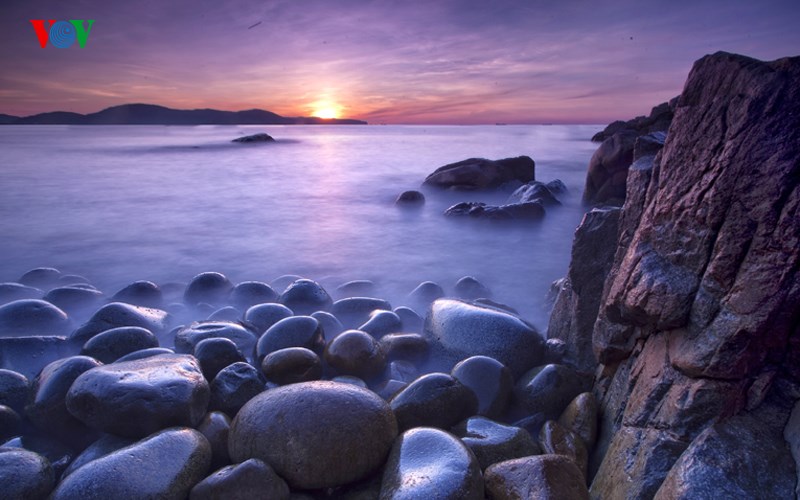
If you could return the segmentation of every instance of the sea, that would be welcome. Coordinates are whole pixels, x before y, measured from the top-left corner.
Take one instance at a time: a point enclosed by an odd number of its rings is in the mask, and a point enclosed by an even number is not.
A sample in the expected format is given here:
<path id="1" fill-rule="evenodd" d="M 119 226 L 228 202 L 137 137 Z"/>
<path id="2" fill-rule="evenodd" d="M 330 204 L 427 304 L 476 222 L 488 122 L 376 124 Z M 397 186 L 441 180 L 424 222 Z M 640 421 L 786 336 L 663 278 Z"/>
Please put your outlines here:
<path id="1" fill-rule="evenodd" d="M 0 126 L 0 281 L 15 281 L 30 268 L 46 266 L 82 276 L 109 295 L 135 280 L 185 283 L 200 272 L 217 270 L 235 282 L 249 280 L 272 281 L 287 274 L 315 279 L 333 294 L 337 286 L 351 280 L 373 280 L 377 295 L 390 301 L 393 306 L 408 304 L 408 294 L 422 281 L 435 281 L 449 294 L 459 277 L 473 276 L 492 290 L 494 300 L 511 306 L 541 330 L 547 328 L 547 294 L 552 282 L 566 274 L 574 231 L 584 213 L 581 198 L 588 162 L 597 145 L 589 141 L 602 125 L 417 126 L 373 125 L 243 126 Z M 506 202 L 509 192 L 449 192 L 420 188 L 426 176 L 442 165 L 473 157 L 494 159 L 527 155 L 536 161 L 536 179 L 545 182 L 560 178 L 569 190 L 558 207 L 549 207 L 544 221 L 509 224 L 443 216 L 444 209 L 460 201 Z M 411 189 L 423 190 L 427 203 L 419 210 L 400 209 L 394 203 L 399 193 Z M 230 142 L 235 138 L 264 131 L 276 139 L 274 143 L 245 144 Z"/>

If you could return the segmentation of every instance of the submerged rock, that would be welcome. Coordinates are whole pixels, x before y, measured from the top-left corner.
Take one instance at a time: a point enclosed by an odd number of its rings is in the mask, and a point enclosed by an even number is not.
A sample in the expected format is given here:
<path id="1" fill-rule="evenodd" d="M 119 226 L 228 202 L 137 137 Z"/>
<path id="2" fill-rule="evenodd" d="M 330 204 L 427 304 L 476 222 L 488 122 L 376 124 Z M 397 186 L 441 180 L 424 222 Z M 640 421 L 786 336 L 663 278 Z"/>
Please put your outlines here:
<path id="1" fill-rule="evenodd" d="M 27 299 L 38 299 L 42 298 L 44 292 L 40 289 L 13 282 L 7 282 L 5 283 L 0 283 L 0 305 L 8 303 L 16 300 Z"/>
<path id="2" fill-rule="evenodd" d="M 475 218 L 494 220 L 539 220 L 544 217 L 545 211 L 541 202 L 537 201 L 518 203 L 499 206 L 494 206 L 479 202 L 462 202 L 448 208 L 443 214 L 447 216 L 467 216 Z"/>
<path id="3" fill-rule="evenodd" d="M 190 282 L 184 293 L 184 301 L 188 304 L 194 306 L 203 303 L 214 305 L 221 305 L 226 302 L 230 293 L 234 286 L 227 277 L 220 273 L 214 272 L 205 272 L 195 276 Z"/>
<path id="4" fill-rule="evenodd" d="M 155 308 L 163 308 L 163 294 L 158 285 L 150 281 L 141 280 L 143 281 L 136 281 L 126 286 L 120 290 L 110 299 L 115 302 L 122 302 L 144 307 Z"/>
<path id="5" fill-rule="evenodd" d="M 229 448 L 232 460 L 239 462 L 256 457 L 267 463 L 294 488 L 307 489 L 328 488 L 353 482 L 366 477 L 382 465 L 397 434 L 397 426 L 394 415 L 386 402 L 370 391 L 352 385 L 326 381 L 316 381 L 289 385 L 266 391 L 255 397 L 240 410 L 231 427 Z"/>
<path id="6" fill-rule="evenodd" d="M 384 471 L 380 494 L 381 499 L 403 500 L 430 499 L 443 499 L 484 500 L 484 487 L 479 464 L 473 455 L 460 440 L 448 433 L 438 429 L 420 427 L 405 432 L 395 441 Z"/>
<path id="7" fill-rule="evenodd" d="M 47 267 L 38 267 L 30 270 L 23 274 L 17 281 L 19 283 L 25 285 L 42 289 L 48 289 L 57 284 L 62 275 L 62 274 L 58 269 Z"/>
<path id="8" fill-rule="evenodd" d="M 421 192 L 413 190 L 402 192 L 398 197 L 395 202 L 396 205 L 410 207 L 419 207 L 425 204 L 425 197 Z"/>
<path id="9" fill-rule="evenodd" d="M 243 143 L 252 143 L 271 142 L 275 142 L 275 139 L 269 135 L 264 133 L 251 134 L 253 135 L 244 136 L 234 139 L 230 142 Z"/>
<path id="10" fill-rule="evenodd" d="M 514 158 L 507 158 L 494 161 L 481 158 L 472 158 L 440 167 L 425 179 L 424 184 L 430 186 L 442 188 L 469 189 L 492 189 L 513 181 L 525 183 L 535 180 L 535 163 L 530 157 L 521 156 Z"/>

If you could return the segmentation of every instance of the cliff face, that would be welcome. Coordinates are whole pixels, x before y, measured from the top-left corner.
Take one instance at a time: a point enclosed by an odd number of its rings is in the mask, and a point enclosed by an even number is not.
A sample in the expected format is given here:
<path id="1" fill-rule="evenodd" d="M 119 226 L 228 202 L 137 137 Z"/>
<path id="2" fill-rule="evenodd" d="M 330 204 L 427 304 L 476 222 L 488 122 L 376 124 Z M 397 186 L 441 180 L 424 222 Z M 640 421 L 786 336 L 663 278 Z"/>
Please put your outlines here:
<path id="1" fill-rule="evenodd" d="M 593 498 L 624 498 L 793 497 L 796 485 L 795 464 L 783 433 L 794 447 L 800 421 L 786 426 L 793 406 L 800 396 L 800 157 L 800 56 L 767 63 L 721 52 L 696 61 L 678 101 L 663 151 L 634 164 L 628 172 L 626 200 L 619 217 L 614 258 L 600 295 L 590 289 L 582 299 L 599 303 L 591 344 L 597 362 L 595 392 L 602 405 L 600 440 L 593 462 L 594 479 L 591 489 Z M 575 321 L 575 314 L 554 309 L 551 330 Z M 583 326 L 583 350 L 573 355 L 585 363 L 588 340 Z"/>

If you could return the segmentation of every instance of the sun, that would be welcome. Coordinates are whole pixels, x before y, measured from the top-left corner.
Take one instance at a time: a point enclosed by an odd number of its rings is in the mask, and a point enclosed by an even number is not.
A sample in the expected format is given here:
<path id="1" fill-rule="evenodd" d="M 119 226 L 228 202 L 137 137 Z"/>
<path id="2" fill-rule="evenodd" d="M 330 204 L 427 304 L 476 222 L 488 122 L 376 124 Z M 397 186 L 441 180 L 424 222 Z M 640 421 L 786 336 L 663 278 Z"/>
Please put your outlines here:
<path id="1" fill-rule="evenodd" d="M 320 101 L 313 104 L 311 109 L 313 109 L 312 116 L 324 119 L 334 119 L 339 117 L 340 113 L 340 107 L 336 104 L 329 101 Z"/>

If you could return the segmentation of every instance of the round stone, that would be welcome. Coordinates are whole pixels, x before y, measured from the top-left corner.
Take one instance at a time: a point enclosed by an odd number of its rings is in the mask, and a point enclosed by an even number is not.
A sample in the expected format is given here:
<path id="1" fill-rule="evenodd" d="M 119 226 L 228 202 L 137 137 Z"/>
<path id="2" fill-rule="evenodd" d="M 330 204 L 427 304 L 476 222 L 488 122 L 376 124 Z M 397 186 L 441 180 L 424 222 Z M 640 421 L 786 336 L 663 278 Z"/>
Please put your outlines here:
<path id="1" fill-rule="evenodd" d="M 338 298 L 357 297 L 361 297 L 370 296 L 374 294 L 376 290 L 376 286 L 374 282 L 370 280 L 352 280 L 341 285 L 336 288 L 336 294 Z"/>
<path id="2" fill-rule="evenodd" d="M 119 327 L 102 332 L 89 339 L 82 347 L 81 354 L 92 357 L 103 363 L 111 363 L 125 355 L 143 349 L 158 347 L 159 343 L 153 333 L 142 327 Z"/>
<path id="3" fill-rule="evenodd" d="M 174 351 L 168 348 L 160 347 L 156 347 L 154 348 L 144 349 L 132 352 L 126 355 L 119 358 L 116 362 L 120 363 L 123 362 L 132 361 L 165 354 L 170 355 L 175 353 Z"/>
<path id="4" fill-rule="evenodd" d="M 98 290 L 90 288 L 85 288 L 77 286 L 65 286 L 51 289 L 42 299 L 65 311 L 69 316 L 74 317 L 80 316 L 87 317 L 97 309 L 104 301 L 104 294 Z"/>
<path id="5" fill-rule="evenodd" d="M 49 461 L 44 457 L 34 452 L 22 449 L 0 448 L 0 485 L 2 485 L 2 499 L 46 499 L 55 486 L 55 473 Z"/>
<path id="6" fill-rule="evenodd" d="M 67 313 L 47 301 L 36 299 L 20 299 L 0 306 L 0 337 L 43 335 L 61 335 L 69 331 L 71 325 Z"/>
<path id="7" fill-rule="evenodd" d="M 62 275 L 62 274 L 58 269 L 47 267 L 33 268 L 24 274 L 16 281 L 22 284 L 38 288 L 44 289 L 56 284 Z"/>
<path id="8" fill-rule="evenodd" d="M 454 288 L 455 295 L 460 298 L 467 300 L 473 300 L 479 298 L 491 298 L 492 294 L 490 290 L 475 278 L 471 276 L 465 276 L 457 281 Z"/>
<path id="9" fill-rule="evenodd" d="M 587 449 L 590 450 L 594 447 L 597 437 L 598 429 L 598 405 L 595 396 L 590 392 L 584 392 L 575 397 L 569 404 L 558 419 L 558 423 L 566 429 L 574 433 L 582 439 Z"/>
<path id="10" fill-rule="evenodd" d="M 257 369 L 245 362 L 236 362 L 222 369 L 213 380 L 210 385 L 211 395 L 209 405 L 209 410 L 219 410 L 232 417 L 236 415 L 242 406 L 266 388 Z"/>
<path id="11" fill-rule="evenodd" d="M 204 376 L 208 381 L 212 381 L 222 369 L 234 363 L 246 361 L 245 357 L 239 350 L 236 344 L 228 338 L 220 337 L 213 337 L 202 340 L 195 345 L 194 354 L 198 361 Z"/>
<path id="12" fill-rule="evenodd" d="M 283 319 L 293 316 L 292 310 L 282 304 L 274 303 L 266 303 L 254 305 L 247 309 L 244 316 L 244 320 L 251 325 L 258 334 L 262 334 L 274 324 Z"/>
<path id="13" fill-rule="evenodd" d="M 497 499 L 540 498 L 550 498 L 562 500 L 589 500 L 589 495 L 583 475 L 577 466 L 567 457 L 559 455 L 542 455 L 525 457 L 497 463 L 488 468 L 485 473 L 485 486 L 490 498 Z"/>
<path id="14" fill-rule="evenodd" d="M 240 320 L 241 314 L 239 310 L 232 306 L 226 306 L 216 310 L 206 318 L 210 321 L 221 321 L 234 322 Z"/>
<path id="15" fill-rule="evenodd" d="M 258 338 L 254 331 L 240 323 L 229 322 L 225 321 L 202 321 L 193 323 L 186 327 L 182 328 L 176 332 L 174 342 L 176 352 L 185 353 L 191 353 L 200 341 L 211 338 L 225 338 L 230 340 L 235 343 L 239 351 L 244 354 L 252 352 Z"/>
<path id="16" fill-rule="evenodd" d="M 442 373 L 431 373 L 418 378 L 395 396 L 390 403 L 392 409 L 395 413 L 400 430 L 406 430 L 414 427 L 427 426 L 448 429 L 458 422 L 475 414 L 478 407 L 478 400 L 473 392 L 450 375 Z"/>
<path id="17" fill-rule="evenodd" d="M 346 484 L 365 478 L 381 467 L 397 434 L 397 426 L 394 415 L 386 402 L 371 391 L 350 385 L 327 381 L 316 381 L 288 385 L 262 392 L 243 407 L 232 424 L 229 442 L 231 458 L 237 463 L 255 457 L 267 463 L 295 489 L 320 489 Z"/>
<path id="18" fill-rule="evenodd" d="M 421 192 L 414 190 L 409 190 L 401 193 L 397 198 L 395 202 L 396 205 L 415 207 L 419 207 L 425 204 L 425 197 Z"/>
<path id="19" fill-rule="evenodd" d="M 4 283 L 0 283 L 0 304 L 5 304 L 16 300 L 27 299 L 40 299 L 43 295 L 43 291 L 37 288 L 36 288 L 13 282 L 8 282 Z"/>
<path id="20" fill-rule="evenodd" d="M 326 311 L 330 309 L 332 300 L 324 288 L 314 281 L 306 279 L 298 279 L 289 286 L 280 297 L 280 302 L 292 310 L 295 314 L 304 315 L 310 314 L 316 311 Z"/>
<path id="21" fill-rule="evenodd" d="M 190 305 L 196 305 L 203 303 L 218 305 L 224 304 L 227 300 L 230 293 L 233 288 L 233 284 L 223 274 L 215 272 L 205 272 L 195 276 L 190 282 L 184 293 L 184 302 Z"/>
<path id="22" fill-rule="evenodd" d="M 344 326 L 340 322 L 333 314 L 323 311 L 318 311 L 311 314 L 311 317 L 315 318 L 320 324 L 323 330 L 323 333 L 326 340 L 331 340 L 345 330 Z"/>
<path id="23" fill-rule="evenodd" d="M 557 419 L 573 398 L 584 391 L 584 382 L 574 370 L 564 365 L 550 364 L 533 368 L 517 381 L 514 390 L 515 403 L 530 414 L 537 413 L 542 415 L 546 420 Z"/>
<path id="24" fill-rule="evenodd" d="M 540 448 L 528 432 L 521 428 L 501 424 L 483 417 L 478 416 L 469 418 L 452 429 L 453 433 L 460 438 L 465 445 L 474 453 L 483 470 L 493 464 L 507 460 L 534 455 L 541 453 Z"/>
<path id="25" fill-rule="evenodd" d="M 303 347 L 318 353 L 322 353 L 325 347 L 324 335 L 318 321 L 311 316 L 293 316 L 279 321 L 272 326 L 260 337 L 256 346 L 255 357 L 259 364 L 267 354 L 289 347 Z"/>
<path id="26" fill-rule="evenodd" d="M 22 374 L 15 371 L 4 369 L 0 369 L 0 404 L 8 406 L 19 413 L 23 413 L 29 394 L 31 385 L 29 379 Z"/>
<path id="27" fill-rule="evenodd" d="M 0 404 L 0 443 L 8 439 L 21 434 L 22 430 L 22 419 L 18 413 L 13 409 L 5 405 Z"/>
<path id="28" fill-rule="evenodd" d="M 278 476 L 270 466 L 261 460 L 253 458 L 237 464 L 227 466 L 213 473 L 195 486 L 191 491 L 189 500 L 247 500 L 261 498 L 272 500 L 288 500 L 290 496 L 290 489 L 284 480 Z"/>
<path id="29" fill-rule="evenodd" d="M 410 292 L 408 297 L 413 303 L 422 307 L 426 307 L 435 300 L 436 300 L 445 296 L 444 291 L 441 286 L 434 282 L 430 281 L 426 281 L 419 284 L 415 289 Z"/>
<path id="30" fill-rule="evenodd" d="M 211 469 L 214 470 L 231 463 L 228 448 L 228 442 L 231 420 L 225 413 L 217 411 L 210 411 L 205 415 L 203 419 L 197 427 L 197 430 L 205 436 L 211 446 L 212 454 L 212 460 Z"/>
<path id="31" fill-rule="evenodd" d="M 386 310 L 376 310 L 371 313 L 368 321 L 357 329 L 367 333 L 378 339 L 385 335 L 402 331 L 402 321 L 396 313 Z"/>
<path id="32" fill-rule="evenodd" d="M 159 309 L 147 308 L 119 302 L 112 302 L 98 309 L 87 322 L 72 333 L 71 340 L 84 342 L 96 334 L 113 328 L 125 326 L 136 326 L 148 329 L 154 333 L 157 337 L 166 331 L 170 322 L 170 318 L 167 312 Z"/>
<path id="33" fill-rule="evenodd" d="M 484 489 L 480 467 L 474 456 L 459 439 L 448 433 L 438 429 L 422 427 L 405 431 L 395 442 L 384 471 L 381 489 L 380 498 L 396 500 L 440 499 L 484 500 Z"/>
<path id="34" fill-rule="evenodd" d="M 487 356 L 473 356 L 458 363 L 451 372 L 452 376 L 471 389 L 478 398 L 478 414 L 490 418 L 496 418 L 503 414 L 511 398 L 514 381 L 510 370 L 498 361 Z"/>
<path id="35" fill-rule="evenodd" d="M 403 332 L 421 332 L 423 327 L 423 319 L 412 309 L 406 306 L 401 306 L 394 309 L 394 311 L 398 316 L 401 319 Z"/>
<path id="36" fill-rule="evenodd" d="M 180 427 L 161 431 L 131 445 L 117 450 L 82 466 L 64 479 L 52 494 L 51 500 L 101 500 L 115 498 L 149 498 L 182 499 L 187 497 L 192 487 L 206 476 L 211 460 L 211 451 L 209 443 L 201 433 L 192 429 Z"/>
<path id="37" fill-rule="evenodd" d="M 90 445 L 75 458 L 64 471 L 61 476 L 61 481 L 76 470 L 90 462 L 137 442 L 135 439 L 119 437 L 111 434 L 105 434 Z"/>
<path id="38" fill-rule="evenodd" d="M 327 345 L 324 354 L 325 361 L 339 374 L 356 376 L 365 380 L 370 380 L 380 375 L 386 367 L 385 357 L 377 341 L 371 336 L 363 331 L 349 330 L 340 334 Z"/>
<path id="39" fill-rule="evenodd" d="M 274 289 L 267 284 L 259 281 L 246 281 L 237 284 L 231 291 L 229 299 L 230 304 L 243 311 L 256 304 L 271 303 L 277 302 L 278 296 Z"/>
<path id="40" fill-rule="evenodd" d="M 421 335 L 414 333 L 397 333 L 386 335 L 379 340 L 381 348 L 389 361 L 402 360 L 410 361 L 415 363 L 422 362 L 427 358 L 429 351 L 429 345 L 427 340 Z"/>
<path id="41" fill-rule="evenodd" d="M 158 285 L 150 281 L 136 281 L 121 289 L 112 297 L 112 301 L 118 302 L 122 302 L 144 307 L 159 308 L 163 307 L 163 295 L 161 290 Z"/>
<path id="42" fill-rule="evenodd" d="M 366 297 L 351 297 L 336 301 L 331 308 L 331 312 L 333 313 L 346 329 L 351 329 L 356 328 L 368 321 L 371 313 L 376 310 L 391 310 L 390 303 L 382 299 Z"/>
<path id="43" fill-rule="evenodd" d="M 281 385 L 318 380 L 322 377 L 323 371 L 321 360 L 317 354 L 308 349 L 300 347 L 294 347 L 277 350 L 265 356 L 261 364 L 262 372 L 268 381 Z"/>

